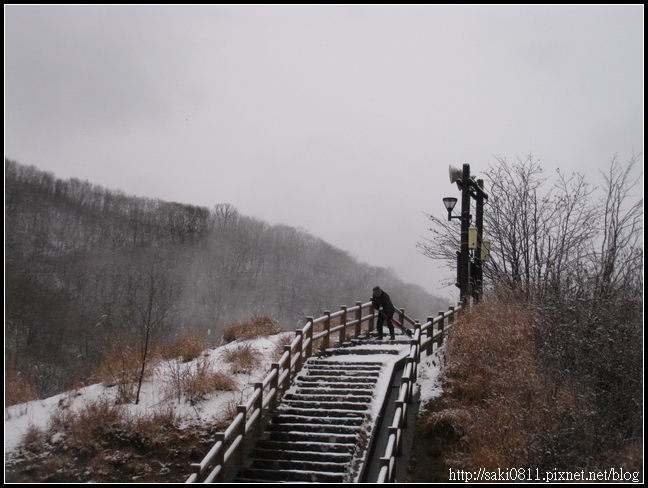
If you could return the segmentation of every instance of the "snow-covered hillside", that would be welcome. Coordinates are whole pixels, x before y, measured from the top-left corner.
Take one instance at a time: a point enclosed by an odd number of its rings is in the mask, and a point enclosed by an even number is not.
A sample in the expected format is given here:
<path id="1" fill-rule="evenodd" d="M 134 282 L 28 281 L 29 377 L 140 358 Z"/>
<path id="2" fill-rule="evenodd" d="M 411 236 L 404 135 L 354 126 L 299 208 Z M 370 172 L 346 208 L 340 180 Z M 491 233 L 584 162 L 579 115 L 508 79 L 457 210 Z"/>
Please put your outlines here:
<path id="1" fill-rule="evenodd" d="M 139 405 L 127 404 L 122 406 L 133 416 L 143 415 L 172 406 L 184 422 L 196 425 L 207 422 L 224 419 L 237 404 L 245 403 L 252 390 L 251 386 L 253 382 L 262 380 L 270 369 L 271 363 L 277 360 L 274 356 L 279 335 L 247 341 L 236 341 L 208 351 L 200 358 L 184 364 L 177 360 L 167 361 L 160 361 L 143 385 Z M 117 392 L 115 387 L 106 388 L 101 384 L 94 384 L 45 399 L 12 406 L 5 409 L 5 463 L 15 461 L 21 441 L 33 426 L 45 430 L 49 425 L 52 414 L 69 409 L 79 409 L 99 399 L 106 399 L 115 403 Z M 210 395 L 205 399 L 193 405 L 184 398 L 170 395 L 169 382 L 173 375 L 173 370 L 179 367 L 188 368 L 196 368 L 199 362 L 208 358 L 211 368 L 216 371 L 232 372 L 231 365 L 225 358 L 227 351 L 244 345 L 250 347 L 260 356 L 261 362 L 253 373 L 231 373 L 238 384 L 233 391 L 222 391 Z M 422 401 L 427 400 L 441 391 L 437 381 L 439 369 L 439 360 L 435 353 L 431 358 L 423 358 L 420 366 L 419 385 Z M 56 442 L 57 433 L 53 432 L 51 440 L 52 444 Z"/>

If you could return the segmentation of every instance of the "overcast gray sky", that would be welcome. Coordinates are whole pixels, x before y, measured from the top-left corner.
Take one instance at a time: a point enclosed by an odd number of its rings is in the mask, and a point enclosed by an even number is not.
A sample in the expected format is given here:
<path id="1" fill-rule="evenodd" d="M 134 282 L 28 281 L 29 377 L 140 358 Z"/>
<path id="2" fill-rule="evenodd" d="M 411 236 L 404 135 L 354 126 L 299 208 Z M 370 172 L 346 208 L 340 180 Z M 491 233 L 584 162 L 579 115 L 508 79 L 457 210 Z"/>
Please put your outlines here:
<path id="1" fill-rule="evenodd" d="M 441 297 L 455 292 L 439 284 L 449 271 L 417 252 L 416 243 L 429 236 L 426 212 L 444 216 L 442 197 L 459 195 L 448 179 L 448 167 L 468 163 L 477 177 L 497 155 L 512 160 L 532 153 L 546 170 L 585 171 L 593 182 L 616 153 L 623 162 L 643 150 L 643 5 L 607 6 L 226 6 L 5 6 L 5 156 L 65 178 L 75 177 L 131 194 L 210 207 L 218 203 L 231 203 L 246 215 L 303 228 L 375 266 L 392 267 L 405 281 L 419 284 Z"/>

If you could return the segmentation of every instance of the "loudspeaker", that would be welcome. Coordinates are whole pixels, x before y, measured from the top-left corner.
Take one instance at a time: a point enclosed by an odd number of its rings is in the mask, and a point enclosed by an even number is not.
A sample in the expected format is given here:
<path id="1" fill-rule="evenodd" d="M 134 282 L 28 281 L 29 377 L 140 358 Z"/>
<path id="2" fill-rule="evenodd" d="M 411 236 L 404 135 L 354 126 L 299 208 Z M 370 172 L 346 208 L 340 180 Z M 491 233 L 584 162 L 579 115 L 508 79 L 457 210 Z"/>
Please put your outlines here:
<path id="1" fill-rule="evenodd" d="M 449 175 L 451 184 L 457 182 L 458 187 L 461 189 L 461 179 L 463 175 L 463 171 L 461 169 L 454 167 L 450 165 L 449 168 Z"/>

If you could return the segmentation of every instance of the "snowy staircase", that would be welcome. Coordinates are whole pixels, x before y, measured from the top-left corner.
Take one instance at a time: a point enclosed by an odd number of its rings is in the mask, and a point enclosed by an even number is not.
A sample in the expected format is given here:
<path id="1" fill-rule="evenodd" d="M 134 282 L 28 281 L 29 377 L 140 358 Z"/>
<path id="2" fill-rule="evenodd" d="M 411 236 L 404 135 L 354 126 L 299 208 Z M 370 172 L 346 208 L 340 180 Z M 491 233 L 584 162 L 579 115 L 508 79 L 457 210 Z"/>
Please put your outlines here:
<path id="1" fill-rule="evenodd" d="M 353 340 L 327 352 L 327 357 L 310 358 L 294 381 L 261 438 L 256 442 L 244 465 L 231 481 L 241 483 L 278 482 L 357 482 L 357 473 L 362 470 L 372 437 L 376 417 L 374 401 L 382 402 L 382 398 L 374 398 L 380 374 L 392 374 L 384 370 L 384 361 L 371 361 L 369 354 L 398 354 L 398 350 L 360 349 L 354 347 L 360 342 Z M 345 360 L 340 355 L 357 354 L 368 354 L 351 361 Z M 381 397 L 385 392 L 377 392 Z"/>

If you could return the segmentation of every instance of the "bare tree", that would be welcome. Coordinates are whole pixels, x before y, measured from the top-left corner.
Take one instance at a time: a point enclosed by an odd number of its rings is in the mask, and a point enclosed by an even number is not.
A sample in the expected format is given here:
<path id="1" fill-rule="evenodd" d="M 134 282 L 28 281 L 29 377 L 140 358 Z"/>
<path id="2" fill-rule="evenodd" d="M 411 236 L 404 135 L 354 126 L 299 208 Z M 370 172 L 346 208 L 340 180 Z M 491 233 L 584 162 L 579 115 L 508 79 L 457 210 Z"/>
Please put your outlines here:
<path id="1" fill-rule="evenodd" d="M 551 296 L 587 296 L 595 288 L 599 294 L 608 292 L 605 287 L 613 286 L 618 288 L 622 282 L 637 285 L 643 263 L 643 242 L 642 237 L 643 199 L 630 204 L 631 192 L 637 187 L 640 177 L 631 178 L 638 158 L 634 156 L 625 169 L 613 158 L 608 175 L 604 175 L 604 197 L 599 201 L 594 200 L 595 190 L 581 174 L 566 175 L 557 170 L 557 181 L 547 188 L 540 164 L 529 155 L 525 160 L 510 163 L 499 157 L 486 171 L 487 186 L 490 197 L 484 213 L 485 240 L 491 240 L 491 260 L 484 264 L 484 276 L 487 283 L 496 284 L 527 298 L 541 298 Z M 456 266 L 455 252 L 459 247 L 457 223 L 431 216 L 433 238 L 418 244 L 419 250 L 429 258 L 445 260 L 451 268 Z"/>
<path id="2" fill-rule="evenodd" d="M 162 265 L 160 256 L 155 255 L 146 267 L 137 266 L 134 271 L 129 277 L 127 292 L 127 298 L 135 328 L 139 333 L 139 343 L 141 363 L 141 367 L 137 377 L 138 384 L 135 403 L 138 404 L 143 379 L 145 375 L 151 344 L 161 334 L 164 323 L 175 304 L 177 293 L 176 287 L 172 282 L 168 272 Z"/>
<path id="3" fill-rule="evenodd" d="M 598 251 L 594 250 L 592 266 L 594 275 L 596 297 L 607 298 L 615 291 L 620 292 L 625 296 L 642 296 L 643 290 L 643 197 L 633 203 L 629 201 L 640 184 L 643 174 L 642 169 L 638 176 L 632 176 L 640 156 L 633 155 L 626 167 L 621 166 L 615 155 L 611 162 L 609 170 L 604 176 L 604 195 L 601 199 L 600 206 L 602 217 Z"/>

